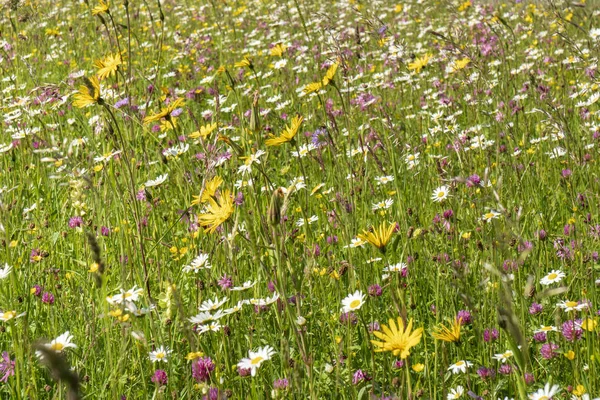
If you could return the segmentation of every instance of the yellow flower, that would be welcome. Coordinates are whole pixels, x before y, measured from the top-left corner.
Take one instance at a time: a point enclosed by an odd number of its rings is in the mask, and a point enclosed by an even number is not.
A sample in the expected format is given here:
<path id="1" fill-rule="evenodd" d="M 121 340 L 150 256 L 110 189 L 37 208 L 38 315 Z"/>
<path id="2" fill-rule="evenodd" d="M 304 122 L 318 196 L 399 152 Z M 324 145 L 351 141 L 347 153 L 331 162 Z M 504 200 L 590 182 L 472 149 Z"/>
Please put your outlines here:
<path id="1" fill-rule="evenodd" d="M 92 15 L 96 15 L 104 13 L 109 13 L 109 2 L 104 0 L 99 0 L 99 4 L 95 7 L 92 10 Z"/>
<path id="2" fill-rule="evenodd" d="M 472 6 L 472 4 L 470 0 L 467 0 L 458 7 L 458 11 L 460 12 L 464 11 L 470 7 Z"/>
<path id="3" fill-rule="evenodd" d="M 580 384 L 576 386 L 577 387 L 573 390 L 572 394 L 578 397 L 580 397 L 584 394 L 586 393 L 585 387 L 582 385 Z"/>
<path id="4" fill-rule="evenodd" d="M 184 100 L 182 98 L 178 98 L 170 103 L 166 108 L 162 108 L 160 112 L 153 115 L 148 116 L 144 118 L 143 122 L 146 124 L 155 121 L 157 121 L 163 118 L 170 120 L 171 118 L 171 113 L 178 107 L 183 104 Z"/>
<path id="5" fill-rule="evenodd" d="M 287 50 L 287 46 L 281 43 L 279 43 L 270 49 L 270 55 L 273 56 L 277 56 L 281 57 L 286 50 Z"/>
<path id="6" fill-rule="evenodd" d="M 413 323 L 412 318 L 408 323 L 405 330 L 404 324 L 400 316 L 397 319 L 398 324 L 397 328 L 393 319 L 389 319 L 389 327 L 385 325 L 381 327 L 383 332 L 375 331 L 372 333 L 379 339 L 383 340 L 383 342 L 372 340 L 370 341 L 374 346 L 378 347 L 375 352 L 391 351 L 394 356 L 400 356 L 401 360 L 407 358 L 410 354 L 410 348 L 416 346 L 420 341 L 422 336 L 423 328 L 419 328 L 412 332 L 411 332 Z"/>
<path id="7" fill-rule="evenodd" d="M 581 323 L 581 328 L 588 331 L 594 331 L 597 325 L 597 321 L 595 319 L 589 318 L 585 318 Z"/>
<path id="8" fill-rule="evenodd" d="M 571 350 L 564 354 L 564 355 L 567 359 L 572 361 L 575 357 L 575 352 L 572 350 Z"/>
<path id="9" fill-rule="evenodd" d="M 96 76 L 89 78 L 84 78 L 84 85 L 80 86 L 78 93 L 74 94 L 75 101 L 73 101 L 73 105 L 78 108 L 82 108 L 95 103 L 102 105 L 104 101 L 100 96 L 100 87 L 98 79 Z"/>
<path id="10" fill-rule="evenodd" d="M 333 79 L 339 65 L 339 62 L 336 62 L 330 66 L 327 71 L 324 78 L 322 80 L 322 84 L 323 86 L 327 86 Z"/>
<path id="11" fill-rule="evenodd" d="M 441 324 L 432 332 L 432 336 L 436 339 L 448 342 L 456 342 L 460 341 L 461 325 L 462 318 L 458 318 L 453 321 L 449 327 L 445 326 L 446 325 Z"/>
<path id="12" fill-rule="evenodd" d="M 323 86 L 321 82 L 315 82 L 307 85 L 303 90 L 305 94 L 308 94 L 319 91 Z"/>
<path id="13" fill-rule="evenodd" d="M 195 139 L 199 137 L 205 138 L 214 131 L 217 127 L 217 123 L 211 123 L 213 124 L 208 124 L 200 127 L 200 130 L 194 132 L 189 135 L 190 138 Z"/>
<path id="14" fill-rule="evenodd" d="M 412 370 L 416 372 L 420 372 L 423 371 L 424 367 L 425 367 L 424 364 L 420 363 L 416 364 L 415 363 L 412 367 Z"/>
<path id="15" fill-rule="evenodd" d="M 416 58 L 413 62 L 409 63 L 408 68 L 410 70 L 415 70 L 416 73 L 420 73 L 421 69 L 427 65 L 431 59 L 433 57 L 429 54 L 427 54 L 422 57 L 418 58 Z"/>
<path id="16" fill-rule="evenodd" d="M 234 64 L 234 67 L 239 68 L 250 67 L 252 70 L 253 66 L 252 61 L 246 56 L 245 56 L 242 61 L 238 62 Z"/>
<path id="17" fill-rule="evenodd" d="M 115 55 L 110 54 L 103 59 L 95 61 L 95 66 L 99 69 L 97 74 L 98 74 L 99 79 L 104 79 L 107 77 L 116 75 L 116 72 L 119 66 L 124 64 L 120 53 L 115 53 Z"/>
<path id="18" fill-rule="evenodd" d="M 198 204 L 207 202 L 210 198 L 214 197 L 217 189 L 224 180 L 219 176 L 215 176 L 213 179 L 207 182 L 204 190 L 201 196 L 193 196 L 193 200 L 191 204 L 192 206 Z"/>
<path id="19" fill-rule="evenodd" d="M 386 223 L 383 223 L 377 228 L 372 231 L 363 231 L 363 233 L 357 235 L 358 238 L 371 244 L 379 249 L 383 250 L 390 240 L 396 226 L 395 221 L 386 226 Z"/>
<path id="20" fill-rule="evenodd" d="M 287 142 L 290 142 L 296 135 L 299 128 L 303 121 L 303 116 L 296 116 L 291 120 L 291 125 L 286 127 L 280 136 L 271 138 L 265 141 L 266 146 L 279 146 Z"/>
<path id="21" fill-rule="evenodd" d="M 224 190 L 217 198 L 211 197 L 209 199 L 209 204 L 207 207 L 207 213 L 198 215 L 198 221 L 201 226 L 204 227 L 207 233 L 212 233 L 224 222 L 231 216 L 234 210 L 233 199 L 230 190 Z"/>
<path id="22" fill-rule="evenodd" d="M 187 354 L 186 359 L 187 360 L 193 360 L 197 358 L 201 357 L 205 354 L 202 352 L 191 352 Z"/>
<path id="23" fill-rule="evenodd" d="M 92 263 L 89 268 L 88 272 L 92 273 L 97 272 L 99 268 L 99 264 L 97 263 Z"/>
<path id="24" fill-rule="evenodd" d="M 468 57 L 464 57 L 466 58 L 456 60 L 452 63 L 451 68 L 451 72 L 453 73 L 465 68 L 470 62 L 471 61 Z"/>

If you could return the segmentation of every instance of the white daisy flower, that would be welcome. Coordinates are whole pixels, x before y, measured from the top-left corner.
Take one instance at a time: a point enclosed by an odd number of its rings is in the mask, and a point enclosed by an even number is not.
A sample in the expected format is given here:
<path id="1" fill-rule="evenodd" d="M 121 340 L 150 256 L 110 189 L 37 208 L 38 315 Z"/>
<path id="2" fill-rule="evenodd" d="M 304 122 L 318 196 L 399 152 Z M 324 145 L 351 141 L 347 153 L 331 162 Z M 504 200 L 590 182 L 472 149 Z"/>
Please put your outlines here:
<path id="1" fill-rule="evenodd" d="M 160 346 L 155 350 L 149 353 L 149 358 L 153 363 L 156 362 L 167 362 L 169 356 L 172 351 L 167 348 Z"/>
<path id="2" fill-rule="evenodd" d="M 148 180 L 144 185 L 146 187 L 152 187 L 157 186 L 163 183 L 167 180 L 168 176 L 168 174 L 163 174 L 152 180 Z"/>
<path id="3" fill-rule="evenodd" d="M 462 386 L 458 385 L 456 388 L 452 388 L 448 394 L 447 397 L 448 400 L 457 399 L 461 398 L 464 393 L 464 389 Z"/>
<path id="4" fill-rule="evenodd" d="M 466 373 L 467 368 L 472 366 L 473 365 L 470 361 L 460 360 L 453 364 L 448 367 L 448 371 L 452 371 L 453 374 L 457 374 L 461 372 Z"/>
<path id="5" fill-rule="evenodd" d="M 546 383 L 544 387 L 533 393 L 529 394 L 529 399 L 534 400 L 549 400 L 560 391 L 560 387 L 557 385 L 550 386 L 550 383 Z"/>
<path id="6" fill-rule="evenodd" d="M 360 309 L 364 303 L 365 296 L 361 291 L 357 290 L 354 294 L 351 294 L 342 300 L 342 305 L 341 312 L 346 313 Z"/>
<path id="7" fill-rule="evenodd" d="M 60 353 L 66 348 L 74 348 L 78 347 L 72 342 L 73 337 L 68 330 L 66 332 L 51 341 L 50 343 L 46 344 L 47 348 L 56 352 Z"/>
<path id="8" fill-rule="evenodd" d="M 240 369 L 251 369 L 251 376 L 256 376 L 256 372 L 263 362 L 271 359 L 271 357 L 275 354 L 275 350 L 270 346 L 266 346 L 253 351 L 249 351 L 249 354 L 248 358 L 244 358 L 237 364 Z"/>
<path id="9" fill-rule="evenodd" d="M 511 350 L 507 350 L 503 353 L 495 354 L 492 358 L 499 361 L 503 363 L 505 363 L 507 362 L 509 358 L 511 358 L 514 354 Z"/>
<path id="10" fill-rule="evenodd" d="M 540 284 L 545 285 L 550 285 L 557 282 L 560 282 L 566 275 L 565 273 L 559 270 L 553 270 L 543 278 L 540 280 Z"/>
<path id="11" fill-rule="evenodd" d="M 5 266 L 2 268 L 0 268 L 0 280 L 5 279 L 10 273 L 12 269 L 13 268 L 6 263 L 5 262 Z"/>
<path id="12" fill-rule="evenodd" d="M 229 290 L 233 291 L 241 291 L 246 290 L 253 287 L 256 283 L 256 281 L 247 281 L 243 283 L 242 286 L 238 287 L 234 287 Z"/>
<path id="13" fill-rule="evenodd" d="M 184 272 L 197 272 L 202 269 L 208 269 L 212 268 L 208 260 L 209 256 L 209 255 L 204 253 L 200 253 L 190 264 L 185 266 L 183 269 Z"/>
<path id="14" fill-rule="evenodd" d="M 449 198 L 449 190 L 448 186 L 440 186 L 433 191 L 431 198 L 434 202 L 440 202 L 444 201 L 448 196 Z"/>
<path id="15" fill-rule="evenodd" d="M 480 219 L 482 221 L 490 223 L 493 219 L 497 219 L 501 214 L 495 211 L 491 210 L 490 211 L 484 214 Z"/>
<path id="16" fill-rule="evenodd" d="M 228 299 L 228 297 L 224 297 L 223 299 L 219 300 L 218 297 L 215 297 L 214 300 L 207 300 L 203 301 L 199 307 L 200 312 L 201 311 L 212 311 L 216 310 L 222 306 Z"/>

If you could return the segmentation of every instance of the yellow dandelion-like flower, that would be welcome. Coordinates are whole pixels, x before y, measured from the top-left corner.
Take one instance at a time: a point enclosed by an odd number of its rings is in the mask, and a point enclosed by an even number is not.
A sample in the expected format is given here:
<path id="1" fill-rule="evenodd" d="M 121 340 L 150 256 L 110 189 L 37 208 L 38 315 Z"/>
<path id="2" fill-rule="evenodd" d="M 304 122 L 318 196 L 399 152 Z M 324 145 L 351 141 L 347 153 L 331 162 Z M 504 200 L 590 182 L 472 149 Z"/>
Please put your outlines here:
<path id="1" fill-rule="evenodd" d="M 460 342 L 461 326 L 462 318 L 455 318 L 453 322 L 448 326 L 441 324 L 431 333 L 435 339 L 440 340 L 447 342 Z"/>
<path id="2" fill-rule="evenodd" d="M 109 13 L 109 1 L 101 0 L 99 0 L 99 2 L 97 6 L 92 9 L 92 15 L 96 15 L 104 13 Z"/>
<path id="3" fill-rule="evenodd" d="M 238 68 L 242 68 L 247 67 L 253 68 L 253 65 L 251 60 L 246 56 L 242 60 L 234 64 L 234 67 Z"/>
<path id="4" fill-rule="evenodd" d="M 234 209 L 233 202 L 233 198 L 230 190 L 223 190 L 217 198 L 211 196 L 208 200 L 207 212 L 203 214 L 198 215 L 198 221 L 201 226 L 204 227 L 207 233 L 212 233 L 233 214 Z"/>
<path id="5" fill-rule="evenodd" d="M 315 82 L 308 84 L 303 90 L 305 94 L 308 94 L 319 91 L 323 86 L 322 82 Z"/>
<path id="6" fill-rule="evenodd" d="M 281 43 L 279 43 L 270 49 L 270 55 L 273 56 L 277 56 L 281 57 L 286 50 L 287 50 L 287 46 Z"/>
<path id="7" fill-rule="evenodd" d="M 415 59 L 413 62 L 409 63 L 408 68 L 410 70 L 415 70 L 416 73 L 420 73 L 421 69 L 427 65 L 431 59 L 433 55 L 427 54 L 423 56 Z"/>
<path id="8" fill-rule="evenodd" d="M 383 332 L 378 331 L 374 331 L 373 334 L 382 341 L 371 340 L 371 343 L 376 347 L 375 352 L 391 351 L 394 356 L 400 356 L 401 360 L 407 358 L 410 354 L 410 349 L 415 346 L 420 342 L 422 336 L 423 328 L 419 328 L 413 331 L 412 332 L 413 321 L 411 319 L 405 329 L 402 319 L 398 316 L 397 321 L 397 327 L 393 319 L 389 319 L 389 327 L 385 325 L 381 326 Z"/>
<path id="9" fill-rule="evenodd" d="M 374 246 L 381 250 L 384 250 L 386 245 L 388 244 L 394 231 L 396 227 L 396 223 L 394 222 L 387 225 L 386 223 L 382 223 L 378 228 L 375 228 L 371 231 L 363 231 L 363 233 L 357 235 L 358 238 L 369 243 Z"/>
<path id="10" fill-rule="evenodd" d="M 213 132 L 217 127 L 217 123 L 211 123 L 213 124 L 208 124 L 200 127 L 200 130 L 194 132 L 189 135 L 190 138 L 195 139 L 200 137 L 205 138 Z"/>
<path id="11" fill-rule="evenodd" d="M 214 197 L 218 188 L 224 180 L 219 176 L 215 176 L 213 179 L 207 182 L 204 190 L 201 196 L 193 196 L 193 200 L 191 204 L 192 206 L 197 204 L 206 203 L 210 198 Z"/>
<path id="12" fill-rule="evenodd" d="M 322 80 L 322 84 L 323 86 L 327 86 L 333 79 L 339 65 L 339 62 L 336 62 L 330 66 L 327 71 L 323 79 Z"/>
<path id="13" fill-rule="evenodd" d="M 295 116 L 292 120 L 290 126 L 286 126 L 282 134 L 277 137 L 273 137 L 265 141 L 266 146 L 279 146 L 287 142 L 289 142 L 294 138 L 297 133 L 299 128 L 303 121 L 303 116 Z"/>
<path id="14" fill-rule="evenodd" d="M 99 60 L 95 61 L 95 66 L 99 69 L 97 73 L 99 79 L 104 79 L 107 77 L 112 76 L 114 77 L 119 66 L 124 64 L 122 59 L 121 54 L 117 53 L 114 55 L 109 54 L 106 58 Z"/>
<path id="15" fill-rule="evenodd" d="M 94 76 L 90 78 L 84 78 L 84 85 L 81 85 L 78 92 L 74 96 L 75 100 L 73 101 L 73 105 L 78 108 L 82 108 L 96 103 L 103 105 L 103 100 L 100 96 L 100 85 L 97 77 Z"/>
<path id="16" fill-rule="evenodd" d="M 163 118 L 170 120 L 171 118 L 171 113 L 177 108 L 182 105 L 183 105 L 184 101 L 182 98 L 178 98 L 170 103 L 166 108 L 162 108 L 161 111 L 155 114 L 145 117 L 143 121 L 145 125 L 146 124 L 152 122 L 157 121 Z"/>

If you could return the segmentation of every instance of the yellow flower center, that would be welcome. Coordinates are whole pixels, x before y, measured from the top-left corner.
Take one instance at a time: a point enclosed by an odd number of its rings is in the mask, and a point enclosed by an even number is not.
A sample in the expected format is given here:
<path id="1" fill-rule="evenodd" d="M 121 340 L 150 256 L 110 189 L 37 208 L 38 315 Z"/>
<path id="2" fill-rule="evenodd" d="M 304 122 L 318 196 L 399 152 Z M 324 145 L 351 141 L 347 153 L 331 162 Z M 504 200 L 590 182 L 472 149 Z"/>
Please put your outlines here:
<path id="1" fill-rule="evenodd" d="M 254 365 L 260 364 L 261 360 L 262 362 L 264 358 L 260 356 L 258 356 L 256 357 L 251 360 L 251 364 Z"/>
<path id="2" fill-rule="evenodd" d="M 14 311 L 8 311 L 4 313 L 4 318 L 5 320 L 9 320 L 15 317 L 16 316 L 16 312 Z"/>
<path id="3" fill-rule="evenodd" d="M 455 365 L 460 367 L 461 365 L 462 367 L 465 363 L 465 362 L 461 360 L 462 361 L 458 361 Z"/>
<path id="4" fill-rule="evenodd" d="M 494 214 L 492 213 L 486 213 L 485 215 L 486 219 L 490 219 L 494 217 Z"/>
<path id="5" fill-rule="evenodd" d="M 129 292 L 125 292 L 123 295 L 123 299 L 126 299 L 133 296 L 133 294 Z"/>
<path id="6" fill-rule="evenodd" d="M 353 300 L 350 304 L 350 308 L 354 309 L 355 308 L 359 306 L 361 302 L 359 301 L 361 300 L 355 299 L 357 300 Z"/>
<path id="7" fill-rule="evenodd" d="M 55 343 L 50 346 L 50 348 L 53 350 L 59 352 L 63 350 L 64 349 L 64 345 L 61 343 Z"/>
<path id="8" fill-rule="evenodd" d="M 446 192 L 441 191 L 439 193 L 438 191 L 437 197 L 440 198 L 444 197 L 445 193 Z"/>
<path id="9" fill-rule="evenodd" d="M 553 280 L 557 278 L 559 276 L 555 273 L 552 273 L 548 275 L 548 278 L 549 280 Z"/>
<path id="10" fill-rule="evenodd" d="M 577 302 L 573 301 L 569 301 L 564 304 L 569 308 L 573 308 L 577 306 L 578 304 Z"/>
<path id="11" fill-rule="evenodd" d="M 156 354 L 155 357 L 155 358 L 159 359 L 163 359 L 165 357 L 165 353 L 164 352 L 160 352 Z"/>

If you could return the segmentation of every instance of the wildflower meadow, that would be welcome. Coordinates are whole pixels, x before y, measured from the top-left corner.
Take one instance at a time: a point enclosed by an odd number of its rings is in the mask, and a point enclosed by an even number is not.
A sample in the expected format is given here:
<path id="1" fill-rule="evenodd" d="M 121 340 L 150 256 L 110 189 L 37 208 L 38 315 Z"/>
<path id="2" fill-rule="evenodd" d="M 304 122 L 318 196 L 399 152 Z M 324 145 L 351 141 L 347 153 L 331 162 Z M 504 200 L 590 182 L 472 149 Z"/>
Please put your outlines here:
<path id="1" fill-rule="evenodd" d="M 1 0 L 0 5 L 0 399 L 389 399 L 596 400 L 600 398 L 600 68 L 600 0 L 330 0 Z"/>

